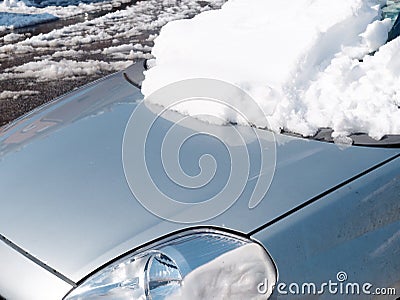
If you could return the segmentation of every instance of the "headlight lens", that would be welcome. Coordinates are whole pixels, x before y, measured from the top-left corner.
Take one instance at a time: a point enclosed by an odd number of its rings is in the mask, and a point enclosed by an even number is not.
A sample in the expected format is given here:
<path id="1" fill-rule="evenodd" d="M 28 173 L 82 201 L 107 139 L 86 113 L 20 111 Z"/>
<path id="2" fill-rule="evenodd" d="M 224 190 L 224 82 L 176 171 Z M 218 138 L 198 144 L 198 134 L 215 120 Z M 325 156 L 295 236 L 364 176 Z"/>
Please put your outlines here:
<path id="1" fill-rule="evenodd" d="M 66 296 L 64 300 L 91 299 L 111 299 L 115 300 L 136 299 L 172 300 L 189 299 L 193 300 L 202 299 L 267 299 L 271 294 L 277 280 L 277 272 L 274 264 L 268 253 L 258 244 L 246 238 L 217 230 L 205 229 L 195 229 L 174 235 L 127 255 L 91 276 Z"/>

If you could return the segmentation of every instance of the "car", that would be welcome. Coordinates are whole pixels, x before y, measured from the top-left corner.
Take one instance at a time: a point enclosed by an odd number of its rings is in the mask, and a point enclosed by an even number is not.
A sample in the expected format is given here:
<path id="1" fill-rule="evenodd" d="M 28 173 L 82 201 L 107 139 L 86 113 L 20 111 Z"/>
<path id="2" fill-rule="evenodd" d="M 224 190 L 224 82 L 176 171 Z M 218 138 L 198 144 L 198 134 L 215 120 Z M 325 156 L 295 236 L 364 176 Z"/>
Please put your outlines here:
<path id="1" fill-rule="evenodd" d="M 393 300 L 400 292 L 400 137 L 395 135 L 376 141 L 363 134 L 352 135 L 353 145 L 338 144 L 327 140 L 328 134 L 323 130 L 313 139 L 248 127 L 211 125 L 190 117 L 183 124 L 175 121 L 183 116 L 171 111 L 161 118 L 158 108 L 143 104 L 140 86 L 146 64 L 141 60 L 127 69 L 85 86 L 38 108 L 1 129 L 0 142 L 0 188 L 1 192 L 0 245 L 0 299 L 268 299 L 288 298 L 301 299 L 340 297 L 370 299 L 381 296 Z M 179 145 L 179 161 L 184 172 L 194 178 L 207 164 L 202 155 L 207 154 L 223 162 L 213 175 L 218 182 L 207 190 L 182 186 L 174 191 L 170 181 L 164 179 L 168 167 L 159 161 L 163 153 L 159 138 L 167 135 L 172 127 L 172 141 L 183 136 L 192 138 Z M 231 189 L 240 186 L 237 196 L 228 192 L 225 201 L 214 203 L 205 210 L 197 205 L 201 199 L 211 199 L 221 188 L 231 169 L 225 157 L 229 148 L 233 158 L 239 153 L 239 161 L 247 162 L 242 150 L 248 151 L 251 162 L 243 187 L 240 178 L 229 178 Z M 147 172 L 152 173 L 158 189 L 184 205 L 171 208 L 154 194 L 141 165 L 142 155 L 149 155 Z M 239 130 L 244 142 L 238 144 L 232 136 L 232 130 Z M 167 151 L 166 164 L 175 162 L 174 155 Z M 262 186 L 262 193 L 254 192 L 259 182 Z M 147 130 L 145 143 L 139 136 Z M 244 167 L 239 163 L 241 173 L 246 173 Z M 216 137 L 225 142 L 222 148 Z M 135 190 L 134 184 L 139 182 L 139 190 Z M 252 197 L 261 198 L 251 204 Z M 213 136 L 203 134 L 210 131 Z"/>
<path id="2" fill-rule="evenodd" d="M 0 128 L 0 267 L 0 299 L 75 299 L 288 299 L 400 299 L 400 136 L 393 134 L 376 140 L 361 132 L 333 139 L 331 128 L 320 128 L 314 136 L 308 137 L 285 131 L 278 133 L 253 126 L 243 126 L 233 121 L 223 126 L 206 114 L 193 118 L 145 100 L 141 88 L 149 61 L 139 60 L 128 68 L 75 90 L 44 105 Z M 196 98 L 221 104 L 221 99 L 231 95 L 245 99 L 249 96 L 237 87 L 221 80 L 198 78 L 169 84 L 149 96 L 170 99 L 176 104 L 199 105 Z M 399 16 L 388 35 L 388 42 L 400 36 Z"/>

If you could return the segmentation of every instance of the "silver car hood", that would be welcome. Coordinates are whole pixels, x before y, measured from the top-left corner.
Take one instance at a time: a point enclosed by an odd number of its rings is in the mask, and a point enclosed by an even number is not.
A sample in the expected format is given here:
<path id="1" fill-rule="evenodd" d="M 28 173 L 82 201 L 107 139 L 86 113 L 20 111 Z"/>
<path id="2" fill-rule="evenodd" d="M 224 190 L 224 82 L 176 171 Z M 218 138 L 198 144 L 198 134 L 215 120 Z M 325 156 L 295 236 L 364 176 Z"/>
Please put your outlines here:
<path id="1" fill-rule="evenodd" d="M 191 225 L 167 221 L 149 212 L 136 200 L 126 180 L 122 160 L 122 143 L 125 129 L 130 116 L 143 97 L 138 89 L 126 81 L 120 72 L 73 92 L 19 119 L 2 130 L 0 137 L 0 188 L 1 206 L 0 233 L 29 253 L 75 282 L 114 258 L 153 239 Z M 263 200 L 253 210 L 248 207 L 250 192 L 245 188 L 242 195 L 232 207 L 213 219 L 195 224 L 219 226 L 248 233 L 281 216 L 322 193 L 391 157 L 397 150 L 360 147 L 346 147 L 276 134 L 277 146 L 276 171 L 270 187 Z M 261 135 L 274 136 L 270 132 L 260 131 Z"/>

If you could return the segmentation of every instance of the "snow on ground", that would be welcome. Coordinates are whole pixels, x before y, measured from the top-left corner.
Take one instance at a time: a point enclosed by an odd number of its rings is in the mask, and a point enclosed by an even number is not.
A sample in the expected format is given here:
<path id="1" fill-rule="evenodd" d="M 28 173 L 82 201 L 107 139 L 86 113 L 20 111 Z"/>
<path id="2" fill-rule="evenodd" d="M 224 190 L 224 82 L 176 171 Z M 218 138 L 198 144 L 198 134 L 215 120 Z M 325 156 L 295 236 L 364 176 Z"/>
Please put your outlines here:
<path id="1" fill-rule="evenodd" d="M 161 2 L 157 0 L 141 1 L 123 10 L 108 14 L 93 20 L 71 25 L 45 34 L 39 34 L 15 43 L 0 46 L 0 58 L 15 55 L 29 54 L 35 51 L 37 56 L 52 51 L 52 58 L 69 57 L 73 54 L 78 54 L 82 47 L 88 46 L 89 48 L 96 43 L 100 46 L 85 52 L 93 55 L 102 54 L 115 60 L 103 65 L 96 60 L 88 60 L 84 63 L 80 63 L 78 68 L 98 68 L 105 71 L 116 70 L 138 58 L 150 58 L 151 47 L 147 44 L 152 42 L 154 35 L 149 33 L 155 32 L 169 21 L 189 17 L 211 7 L 203 6 L 192 0 L 172 0 Z M 77 66 L 71 61 L 70 65 L 53 61 L 44 55 L 42 60 L 32 61 L 23 65 L 5 69 L 4 78 L 11 78 L 13 73 L 17 77 L 24 76 L 28 77 L 40 74 L 39 78 L 46 79 L 59 78 L 63 72 L 31 72 L 36 69 L 41 70 L 45 64 L 50 67 L 63 65 L 65 72 L 64 78 L 68 79 L 71 74 L 67 69 Z M 136 37 L 147 33 L 148 37 L 144 40 L 145 44 L 135 43 Z M 4 37 L 4 41 L 16 39 L 16 35 L 12 33 Z M 133 41 L 129 44 L 120 42 L 124 40 Z M 120 63 L 122 59 L 126 59 L 125 64 Z M 212 1 L 217 4 L 223 1 Z"/>
<path id="2" fill-rule="evenodd" d="M 277 132 L 284 130 L 308 136 L 315 134 L 319 128 L 329 127 L 334 130 L 333 137 L 343 136 L 357 132 L 364 132 L 377 139 L 386 134 L 400 134 L 400 38 L 385 45 L 392 23 L 390 19 L 381 20 L 381 8 L 385 1 L 373 0 L 314 0 L 281 1 L 265 0 L 230 0 L 220 10 L 205 12 L 190 20 L 181 20 L 169 23 L 161 29 L 161 33 L 156 39 L 152 54 L 156 57 L 147 73 L 142 89 L 145 96 L 170 83 L 184 79 L 200 77 L 219 79 L 235 84 L 250 94 L 263 110 L 267 118 L 251 120 L 252 112 L 247 111 L 251 106 L 236 99 L 234 105 L 250 118 L 250 124 L 263 128 L 267 127 Z M 231 111 L 220 110 L 216 105 L 214 109 L 217 119 L 249 125 L 239 114 L 233 116 Z M 195 116 L 202 112 L 195 106 L 178 105 L 174 108 L 184 114 Z M 170 100 L 151 98 L 157 104 L 167 104 Z"/>
<path id="3" fill-rule="evenodd" d="M 23 113 L 72 89 L 116 71 L 120 70 L 140 58 L 151 58 L 151 52 L 153 41 L 158 34 L 161 27 L 170 21 L 185 18 L 190 18 L 203 11 L 219 8 L 226 0 L 162 0 L 130 1 L 118 7 L 118 1 L 123 4 L 126 0 L 95 1 L 91 0 L 50 0 L 33 2 L 10 0 L 6 2 L 0 2 L 0 11 L 6 10 L 8 14 L 15 13 L 30 13 L 34 14 L 49 13 L 62 19 L 45 25 L 45 30 L 26 29 L 8 30 L 0 34 L 0 91 L 20 92 L 27 90 L 40 92 L 15 98 L 13 94 L 7 93 L 3 94 L 0 104 L 0 125 L 9 121 Z M 94 10 L 99 8 L 104 10 L 94 14 L 89 19 L 84 16 L 64 19 L 70 13 L 82 13 L 81 7 L 88 12 L 90 4 Z M 116 11 L 111 12 L 106 6 L 111 4 Z M 60 26 L 51 27 L 55 24 L 60 24 Z"/>
<path id="4" fill-rule="evenodd" d="M 4 42 L 9 43 L 11 43 L 25 38 L 25 35 L 23 34 L 9 33 L 11 34 L 8 34 L 2 38 Z"/>
<path id="5" fill-rule="evenodd" d="M 20 97 L 32 95 L 36 95 L 39 93 L 36 91 L 26 90 L 24 91 L 2 91 L 0 94 L 0 100 L 10 98 L 16 99 Z"/>

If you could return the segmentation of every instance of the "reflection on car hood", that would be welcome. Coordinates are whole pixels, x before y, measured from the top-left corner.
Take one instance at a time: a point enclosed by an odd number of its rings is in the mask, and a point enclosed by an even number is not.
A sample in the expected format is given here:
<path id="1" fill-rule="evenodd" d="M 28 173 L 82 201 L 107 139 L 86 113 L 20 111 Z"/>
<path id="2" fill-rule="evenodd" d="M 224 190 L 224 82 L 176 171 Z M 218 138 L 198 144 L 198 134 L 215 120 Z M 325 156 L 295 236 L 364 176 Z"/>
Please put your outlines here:
<path id="1" fill-rule="evenodd" d="M 120 72 L 58 99 L 4 128 L 0 136 L 0 177 L 1 205 L 0 232 L 19 246 L 74 281 L 77 281 L 106 262 L 127 251 L 160 236 L 189 225 L 166 221 L 147 211 L 134 197 L 125 178 L 122 160 L 122 141 L 129 117 L 142 98 L 140 91 L 125 81 Z M 321 193 L 394 155 L 399 150 L 358 147 L 342 147 L 332 144 L 279 135 L 276 135 L 277 145 L 276 171 L 270 188 L 258 206 L 252 210 L 248 207 L 251 185 L 247 186 L 238 200 L 230 209 L 218 216 L 200 224 L 221 226 L 248 233 Z M 182 130 L 199 130 L 199 121 L 193 120 L 193 126 L 182 127 Z M 259 133 L 267 139 L 273 137 L 272 133 L 265 131 Z M 149 117 L 153 113 L 150 108 L 148 112 Z M 224 126 L 218 129 L 224 131 Z"/>

